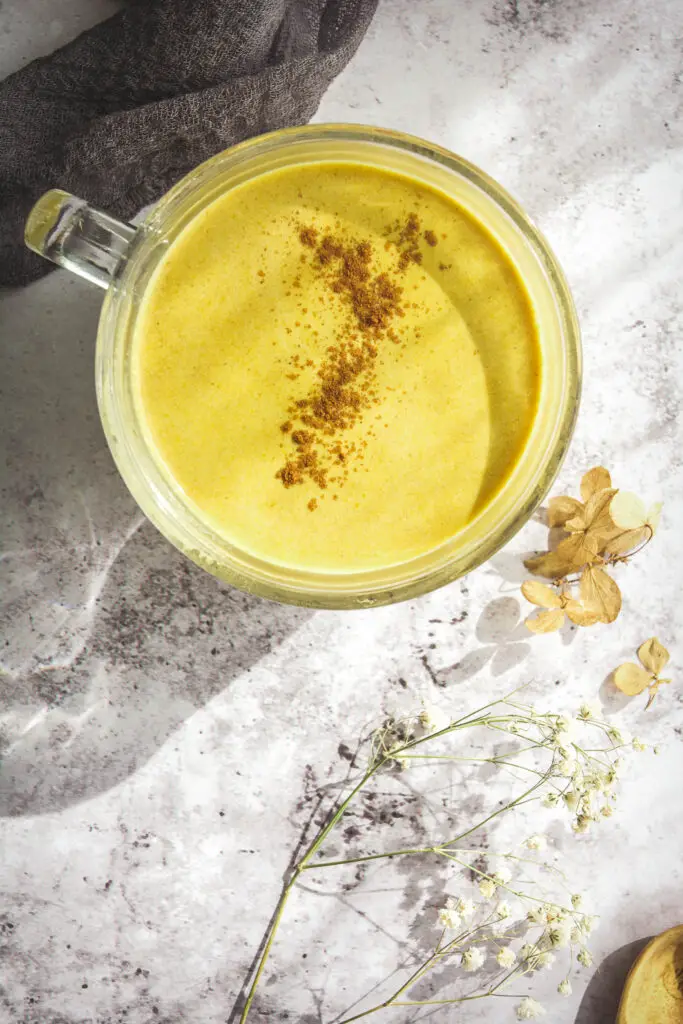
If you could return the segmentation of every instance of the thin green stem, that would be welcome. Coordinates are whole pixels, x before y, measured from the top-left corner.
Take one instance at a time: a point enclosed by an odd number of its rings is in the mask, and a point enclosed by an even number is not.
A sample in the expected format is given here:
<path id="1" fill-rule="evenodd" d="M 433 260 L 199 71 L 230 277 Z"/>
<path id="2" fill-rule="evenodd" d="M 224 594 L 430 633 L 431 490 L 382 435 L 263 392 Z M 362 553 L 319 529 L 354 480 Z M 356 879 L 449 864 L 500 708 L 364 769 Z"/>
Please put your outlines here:
<path id="1" fill-rule="evenodd" d="M 308 861 L 314 854 L 340 819 L 351 801 L 356 795 L 385 762 L 381 760 L 369 770 L 339 806 L 325 827 L 321 829 L 313 840 L 295 868 L 289 880 L 283 889 L 274 914 L 270 924 L 265 944 L 258 963 L 240 1018 L 240 1024 L 245 1024 L 254 998 L 257 987 L 270 954 L 271 948 L 279 927 L 282 916 L 293 887 L 302 871 L 306 869 Z"/>
<path id="2" fill-rule="evenodd" d="M 518 756 L 531 750 L 535 750 L 541 747 L 548 749 L 552 749 L 549 743 L 542 743 L 536 742 L 520 749 L 515 750 L 511 752 Z"/>
<path id="3" fill-rule="evenodd" d="M 390 858 L 405 855 L 413 855 L 433 853 L 438 853 L 438 847 L 430 847 L 428 848 L 402 849 L 371 855 L 366 855 L 359 857 L 346 859 L 327 861 L 318 861 L 314 863 L 309 863 L 303 866 L 302 870 L 314 870 L 318 868 L 337 866 Z"/>
<path id="4" fill-rule="evenodd" d="M 482 922 L 467 931 L 461 932 L 436 954 L 434 956 L 444 957 L 449 955 L 455 951 L 459 950 L 461 946 L 467 939 L 470 943 L 479 932 L 484 932 L 489 928 L 491 921 L 496 917 L 492 911 Z"/>
<path id="5" fill-rule="evenodd" d="M 441 754 L 432 755 L 420 754 L 407 754 L 400 757 L 405 760 L 424 760 L 449 761 L 470 762 L 475 763 L 482 762 L 491 763 L 496 759 L 485 758 L 461 757 L 453 755 Z"/>
<path id="6" fill-rule="evenodd" d="M 495 817 L 525 802 L 535 790 L 545 783 L 548 777 L 547 772 L 536 783 L 517 798 L 484 819 L 470 829 L 451 839 L 432 847 L 425 848 L 403 849 L 359 857 L 329 861 L 320 861 L 313 864 L 302 864 L 302 870 L 310 870 L 320 867 L 329 867 L 385 859 L 405 855 L 415 855 L 433 853 L 441 854 L 447 848 L 472 834 Z M 303 860 L 307 860 L 310 855 L 309 852 Z"/>
<path id="7" fill-rule="evenodd" d="M 405 1002 L 396 1002 L 397 998 L 429 970 L 431 965 L 437 954 L 435 953 L 416 971 L 410 977 L 396 992 L 385 1001 L 355 1015 L 350 1017 L 345 1018 L 338 1024 L 350 1024 L 382 1009 L 386 1009 L 393 1006 L 416 1005 L 422 1005 L 421 1003 Z M 466 1001 L 473 998 L 479 998 L 479 995 L 474 997 L 463 997 L 459 999 L 443 1001 L 446 1002 L 457 1002 Z"/>
<path id="8" fill-rule="evenodd" d="M 487 716 L 484 716 L 480 719 L 473 719 L 469 721 L 460 720 L 442 729 L 408 741 L 401 747 L 395 748 L 392 752 L 392 757 L 402 756 L 405 751 L 409 750 L 440 737 L 452 734 L 466 728 L 472 727 L 481 724 L 486 721 Z"/>
<path id="9" fill-rule="evenodd" d="M 553 865 L 548 862 L 540 862 L 532 858 L 521 857 L 514 854 L 504 854 L 506 860 L 512 860 L 521 863 L 530 864 L 537 867 L 541 866 L 546 870 L 557 875 L 558 877 L 562 879 L 563 883 L 567 883 L 567 875 L 554 865 Z M 569 892 L 569 888 L 565 886 Z"/>
<path id="10" fill-rule="evenodd" d="M 501 998 L 521 998 L 512 994 L 498 995 L 495 989 L 491 989 L 484 992 L 467 996 L 459 997 L 447 1000 L 426 1000 L 406 1001 L 396 1002 L 388 1005 L 399 1007 L 410 1006 L 445 1005 L 477 1000 L 494 996 Z M 347 1024 L 347 1021 L 343 1021 L 339 1024 Z"/>
<path id="11" fill-rule="evenodd" d="M 495 986 L 483 992 L 467 996 L 463 996 L 445 1000 L 430 1000 L 396 1001 L 398 996 L 408 985 L 403 987 L 386 1001 L 351 1017 L 344 1018 L 339 1024 L 350 1024 L 382 1009 L 393 1007 L 413 1006 L 446 1005 L 478 1000 L 492 996 L 505 997 L 498 994 L 498 990 L 520 971 L 517 967 L 503 977 Z"/>
<path id="12" fill-rule="evenodd" d="M 351 1017 L 346 1018 L 339 1024 L 349 1024 L 378 1011 L 378 1010 L 387 1008 L 392 1005 L 394 1000 L 429 970 L 433 960 L 439 955 L 437 950 L 426 961 L 417 968 L 406 982 L 390 997 L 382 1003 L 375 1006 Z"/>
<path id="13" fill-rule="evenodd" d="M 427 973 L 434 963 L 439 953 L 435 951 L 409 978 L 394 994 L 391 998 L 390 1003 Z"/>
<path id="14" fill-rule="evenodd" d="M 300 868 L 296 868 L 287 884 L 284 886 L 269 928 L 267 939 L 259 960 L 255 975 L 250 986 L 240 1018 L 240 1024 L 244 1024 L 247 1019 L 260 979 L 264 969 L 288 899 L 292 889 L 300 872 Z"/>
<path id="15" fill-rule="evenodd" d="M 300 864 L 301 868 L 305 867 L 306 863 L 309 859 L 319 848 L 343 815 L 350 803 L 356 795 L 386 762 L 388 758 L 383 758 L 368 771 L 339 806 L 325 827 L 318 833 L 301 859 Z"/>
<path id="16" fill-rule="evenodd" d="M 490 716 L 481 714 L 490 708 L 506 703 L 507 697 L 497 699 L 451 723 L 442 729 L 410 741 L 392 753 L 398 754 L 405 750 L 410 749 L 423 743 L 459 730 L 477 725 L 486 724 Z M 524 688 L 520 686 L 507 695 L 510 696 Z M 506 720 L 502 716 L 499 720 Z M 533 721 L 530 717 L 527 721 Z M 507 716 L 508 718 L 518 716 Z"/>
<path id="17" fill-rule="evenodd" d="M 487 763 L 497 766 L 502 766 L 519 769 L 524 771 L 531 772 L 538 775 L 545 774 L 536 769 L 513 762 L 507 761 L 499 757 L 489 758 L 460 757 L 452 755 L 438 755 L 408 754 L 406 755 L 401 755 L 402 760 L 430 761 L 431 760 L 442 762 L 447 761 L 452 761 L 468 763 Z"/>
<path id="18" fill-rule="evenodd" d="M 382 1003 L 374 1006 L 369 1009 L 349 1017 L 344 1018 L 339 1024 L 352 1024 L 352 1023 L 379 1011 L 379 1010 L 384 1009 L 391 1005 L 390 1003 Z"/>
<path id="19" fill-rule="evenodd" d="M 480 716 L 485 711 L 500 704 L 507 704 L 510 697 L 526 687 L 522 685 L 513 690 L 505 697 L 494 700 L 457 720 L 452 725 L 459 725 L 465 723 L 474 716 Z"/>
<path id="20" fill-rule="evenodd" d="M 448 859 L 458 864 L 462 867 L 475 873 L 484 879 L 494 882 L 499 889 L 502 889 L 522 900 L 527 900 L 549 906 L 569 914 L 574 918 L 578 916 L 582 917 L 587 915 L 576 912 L 572 909 L 544 898 L 533 896 L 525 892 L 513 889 L 508 884 L 497 882 L 495 878 L 491 875 L 462 860 L 455 855 L 445 850 L 440 850 L 439 852 Z"/>
<path id="21" fill-rule="evenodd" d="M 542 778 L 526 791 L 518 798 L 510 802 L 492 813 L 476 825 L 453 839 L 441 845 L 442 848 L 450 846 L 460 841 L 479 829 L 498 816 L 526 801 L 526 799 L 543 785 L 549 776 L 546 774 Z"/>

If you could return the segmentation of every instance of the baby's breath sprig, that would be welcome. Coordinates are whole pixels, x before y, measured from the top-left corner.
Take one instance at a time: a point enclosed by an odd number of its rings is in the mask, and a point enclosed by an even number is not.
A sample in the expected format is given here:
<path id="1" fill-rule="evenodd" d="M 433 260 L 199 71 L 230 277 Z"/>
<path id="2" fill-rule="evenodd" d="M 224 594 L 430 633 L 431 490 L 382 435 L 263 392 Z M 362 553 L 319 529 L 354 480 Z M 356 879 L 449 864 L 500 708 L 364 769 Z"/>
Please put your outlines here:
<path id="1" fill-rule="evenodd" d="M 620 564 L 626 564 L 650 542 L 658 527 L 662 506 L 658 502 L 647 509 L 636 495 L 614 488 L 609 471 L 600 465 L 588 471 L 581 480 L 581 500 L 566 495 L 551 498 L 546 514 L 551 538 L 560 531 L 561 537 L 556 546 L 525 561 L 525 566 L 534 574 L 552 580 L 550 586 L 530 579 L 522 585 L 522 592 L 528 601 L 543 610 L 527 618 L 526 625 L 534 633 L 548 633 L 561 628 L 567 618 L 578 627 L 613 622 L 620 613 L 622 601 L 620 587 L 607 570 Z"/>
<path id="2" fill-rule="evenodd" d="M 546 858 L 547 839 L 543 829 L 530 835 L 514 849 L 498 855 L 477 841 L 484 827 L 489 840 L 492 823 L 534 800 L 549 810 L 568 814 L 572 831 L 582 833 L 612 813 L 622 752 L 646 749 L 603 721 L 596 706 L 583 704 L 576 717 L 537 710 L 512 694 L 452 721 L 443 712 L 425 705 L 417 715 L 388 719 L 368 737 L 368 764 L 344 799 L 335 807 L 287 876 L 251 979 L 239 1023 L 245 1024 L 291 892 L 305 873 L 407 857 L 423 857 L 447 863 L 459 880 L 460 891 L 434 910 L 434 926 L 440 930 L 432 951 L 390 995 L 376 1005 L 337 1021 L 348 1024 L 390 1007 L 444 1006 L 488 997 L 515 996 L 508 990 L 516 980 L 553 967 L 559 954 L 567 957 L 567 974 L 573 962 L 588 967 L 593 961 L 586 942 L 596 920 L 583 910 L 583 897 L 570 889 L 563 873 Z M 377 777 L 433 767 L 441 762 L 456 767 L 486 763 L 503 772 L 514 784 L 514 793 L 478 821 L 404 847 L 341 858 L 324 854 L 328 840 L 365 788 Z M 437 971 L 456 987 L 469 976 L 477 977 L 485 966 L 485 982 L 477 989 L 441 999 L 426 998 L 420 983 Z M 506 751 L 488 757 L 470 756 L 466 751 L 491 734 L 507 737 Z M 544 1012 L 534 999 L 518 996 L 517 1019 L 528 1020 Z M 571 989 L 567 976 L 558 985 L 559 994 L 568 995 Z M 435 823 L 436 831 L 451 819 Z"/>

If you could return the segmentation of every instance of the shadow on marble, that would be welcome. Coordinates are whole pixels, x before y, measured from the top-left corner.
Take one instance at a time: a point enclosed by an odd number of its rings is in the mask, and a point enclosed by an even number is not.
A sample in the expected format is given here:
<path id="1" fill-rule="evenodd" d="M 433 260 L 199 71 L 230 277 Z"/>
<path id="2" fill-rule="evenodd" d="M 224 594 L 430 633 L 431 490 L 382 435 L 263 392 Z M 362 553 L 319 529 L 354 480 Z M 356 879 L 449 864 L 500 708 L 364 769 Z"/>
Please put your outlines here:
<path id="1" fill-rule="evenodd" d="M 522 583 L 529 577 L 529 573 L 524 564 L 525 559 L 532 557 L 534 551 L 514 552 L 507 548 L 496 553 L 485 566 L 485 571 L 500 577 L 501 589 L 506 583 L 510 585 L 512 590 L 517 593 Z"/>
<path id="2" fill-rule="evenodd" d="M 467 652 L 454 664 L 432 672 L 432 678 L 435 685 L 445 688 L 463 683 L 489 665 L 492 676 L 499 677 L 520 665 L 530 653 L 529 633 L 520 617 L 520 602 L 515 598 L 508 595 L 491 600 L 481 612 L 475 628 L 475 636 L 483 645 Z"/>
<path id="3" fill-rule="evenodd" d="M 4 735 L 6 746 L 0 778 L 0 815 L 21 815 L 48 812 L 94 796 L 118 784 L 144 764 L 188 717 L 229 686 L 233 679 L 271 652 L 312 613 L 263 601 L 217 582 L 169 546 L 150 524 L 145 522 L 135 532 L 108 571 L 102 588 L 89 610 L 88 631 L 73 659 L 39 665 L 16 675 L 5 690 Z"/>
<path id="4" fill-rule="evenodd" d="M 527 551 L 518 553 L 503 551 L 495 555 L 482 569 L 486 574 L 500 577 L 499 591 L 507 596 L 496 599 L 502 602 L 512 600 L 511 595 L 520 596 L 521 584 L 533 576 L 524 565 L 525 560 L 539 552 Z M 520 619 L 515 631 L 514 640 L 533 640 L 533 636 L 524 624 L 524 619 L 540 610 L 522 598 L 522 607 L 519 611 Z M 580 628 L 576 626 L 567 618 L 557 634 L 565 647 L 573 643 Z M 537 576 L 538 582 L 548 582 Z M 540 519 L 542 510 L 534 518 Z M 519 603 L 515 601 L 519 608 Z"/>
<path id="5" fill-rule="evenodd" d="M 19 815 L 52 811 L 99 794 L 122 781 L 147 761 L 185 719 L 277 646 L 312 614 L 250 597 L 216 581 L 182 556 L 142 517 L 114 467 L 98 419 L 94 383 L 94 347 L 101 292 L 58 272 L 27 288 L 0 295 L 3 332 L 13 343 L 0 346 L 0 441 L 5 464 L 0 482 L 0 637 L 0 673 L 4 677 L 0 700 L 0 745 L 4 750 L 0 784 L 0 815 Z"/>
<path id="6" fill-rule="evenodd" d="M 652 935 L 624 945 L 612 953 L 603 961 L 590 982 L 583 997 L 574 1024 L 604 1024 L 615 1021 L 621 997 L 628 973 L 639 954 L 651 940 Z"/>
<path id="7" fill-rule="evenodd" d="M 520 594 L 521 583 L 533 577 L 540 582 L 551 582 L 540 577 L 534 577 L 525 566 L 525 561 L 538 554 L 539 550 L 516 553 L 505 550 L 497 553 L 483 568 L 486 573 L 499 576 L 501 581 L 500 591 L 506 593 L 510 591 L 516 595 Z M 557 633 L 564 647 L 574 643 L 579 628 L 567 618 Z M 558 531 L 549 531 L 548 548 L 553 551 L 565 534 Z M 520 614 L 524 619 L 540 610 L 525 600 Z M 534 514 L 533 519 L 539 522 L 545 522 L 545 511 L 542 507 Z M 518 634 L 530 639 L 530 633 L 521 621 Z"/>

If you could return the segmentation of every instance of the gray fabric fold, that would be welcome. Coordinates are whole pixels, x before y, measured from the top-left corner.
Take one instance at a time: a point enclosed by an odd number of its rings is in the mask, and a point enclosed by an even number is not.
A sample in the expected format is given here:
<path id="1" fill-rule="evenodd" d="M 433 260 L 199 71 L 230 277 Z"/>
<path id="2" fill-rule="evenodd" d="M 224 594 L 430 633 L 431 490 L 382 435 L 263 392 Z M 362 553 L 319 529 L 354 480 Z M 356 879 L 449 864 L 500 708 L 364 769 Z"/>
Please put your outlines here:
<path id="1" fill-rule="evenodd" d="M 309 121 L 327 87 L 354 54 L 374 14 L 378 0 L 138 0 L 47 58 L 37 60 L 0 83 L 0 285 L 23 284 L 49 271 L 50 264 L 28 251 L 23 244 L 23 226 L 31 206 L 44 190 L 62 187 L 123 219 L 131 218 L 140 207 L 155 200 L 190 169 L 217 152 L 253 135 Z"/>

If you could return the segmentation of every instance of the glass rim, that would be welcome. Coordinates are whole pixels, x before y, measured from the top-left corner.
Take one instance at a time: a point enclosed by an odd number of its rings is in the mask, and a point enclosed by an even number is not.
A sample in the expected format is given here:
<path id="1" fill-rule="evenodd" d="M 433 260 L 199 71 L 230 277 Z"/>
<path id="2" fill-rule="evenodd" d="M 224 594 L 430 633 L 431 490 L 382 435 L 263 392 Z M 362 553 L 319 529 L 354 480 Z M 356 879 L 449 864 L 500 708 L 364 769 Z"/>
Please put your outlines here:
<path id="1" fill-rule="evenodd" d="M 105 297 L 98 334 L 96 379 L 102 423 L 119 470 L 142 510 L 167 538 L 196 563 L 223 580 L 249 592 L 281 602 L 324 608 L 364 608 L 412 598 L 449 583 L 487 560 L 521 528 L 545 496 L 562 463 L 574 427 L 580 394 L 581 352 L 579 327 L 569 287 L 552 249 L 520 204 L 487 173 L 441 146 L 401 132 L 355 124 L 317 124 L 279 130 L 246 141 L 220 153 L 201 164 L 169 190 L 144 218 L 127 259 Z M 126 385 L 114 371 L 118 347 L 124 344 L 123 307 L 151 247 L 162 242 L 193 196 L 201 198 L 202 186 L 257 155 L 290 154 L 296 165 L 297 144 L 320 144 L 332 141 L 342 144 L 356 144 L 376 152 L 383 147 L 438 166 L 454 180 L 466 180 L 507 217 L 542 266 L 560 326 L 560 347 L 564 360 L 562 387 L 546 450 L 519 493 L 515 508 L 478 537 L 473 529 L 484 512 L 490 518 L 502 493 L 507 492 L 528 453 L 535 425 L 516 464 L 502 488 L 466 526 L 443 544 L 414 558 L 382 569 L 342 572 L 301 570 L 265 561 L 233 545 L 194 513 L 189 501 L 160 468 L 151 451 L 122 414 L 121 386 Z M 212 201 L 213 195 L 189 216 L 187 222 Z M 129 320 L 139 307 L 129 300 Z M 238 181 L 221 189 L 221 195 L 242 182 Z"/>

